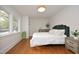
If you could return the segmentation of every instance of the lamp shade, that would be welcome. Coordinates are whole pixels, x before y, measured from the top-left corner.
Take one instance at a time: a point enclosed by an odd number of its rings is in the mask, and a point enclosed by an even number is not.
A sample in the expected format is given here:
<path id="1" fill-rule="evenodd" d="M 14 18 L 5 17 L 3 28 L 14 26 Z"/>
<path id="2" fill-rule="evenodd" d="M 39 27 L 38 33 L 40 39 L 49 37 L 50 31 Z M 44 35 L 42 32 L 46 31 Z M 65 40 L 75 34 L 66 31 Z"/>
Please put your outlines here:
<path id="1" fill-rule="evenodd" d="M 38 12 L 45 12 L 46 10 L 47 9 L 43 6 L 41 6 L 38 8 Z"/>

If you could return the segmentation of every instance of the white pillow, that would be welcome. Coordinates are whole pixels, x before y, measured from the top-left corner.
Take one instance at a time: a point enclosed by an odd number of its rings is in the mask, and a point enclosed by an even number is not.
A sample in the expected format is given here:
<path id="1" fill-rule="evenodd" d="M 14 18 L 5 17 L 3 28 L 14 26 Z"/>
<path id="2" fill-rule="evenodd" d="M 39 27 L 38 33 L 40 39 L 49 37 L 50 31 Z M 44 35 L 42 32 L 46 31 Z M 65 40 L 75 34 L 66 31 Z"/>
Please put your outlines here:
<path id="1" fill-rule="evenodd" d="M 48 31 L 50 32 L 48 33 L 55 34 L 56 33 L 56 29 L 52 29 Z"/>
<path id="2" fill-rule="evenodd" d="M 54 35 L 64 35 L 65 31 L 64 29 L 53 29 L 48 32 Z"/>
<path id="3" fill-rule="evenodd" d="M 58 35 L 64 35 L 65 31 L 66 30 L 56 30 L 55 34 Z"/>

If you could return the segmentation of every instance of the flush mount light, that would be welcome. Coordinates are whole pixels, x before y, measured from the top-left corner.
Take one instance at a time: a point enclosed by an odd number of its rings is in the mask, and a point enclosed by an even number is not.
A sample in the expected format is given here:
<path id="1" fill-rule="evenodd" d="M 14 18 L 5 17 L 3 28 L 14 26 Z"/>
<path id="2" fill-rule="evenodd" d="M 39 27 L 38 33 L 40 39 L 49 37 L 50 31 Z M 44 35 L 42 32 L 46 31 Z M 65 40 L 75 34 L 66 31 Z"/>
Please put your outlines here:
<path id="1" fill-rule="evenodd" d="M 46 7 L 44 6 L 39 6 L 38 8 L 38 12 L 45 12 L 46 11 Z"/>

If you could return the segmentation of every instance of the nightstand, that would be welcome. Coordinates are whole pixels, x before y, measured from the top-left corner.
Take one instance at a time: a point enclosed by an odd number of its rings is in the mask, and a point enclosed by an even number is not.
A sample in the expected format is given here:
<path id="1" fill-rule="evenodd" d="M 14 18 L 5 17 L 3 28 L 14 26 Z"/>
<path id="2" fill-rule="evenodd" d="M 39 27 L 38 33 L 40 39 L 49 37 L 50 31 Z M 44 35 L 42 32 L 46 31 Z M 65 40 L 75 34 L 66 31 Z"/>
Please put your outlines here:
<path id="1" fill-rule="evenodd" d="M 73 52 L 78 54 L 79 52 L 79 38 L 78 40 L 73 38 L 74 37 L 66 37 L 65 42 L 65 47 Z"/>

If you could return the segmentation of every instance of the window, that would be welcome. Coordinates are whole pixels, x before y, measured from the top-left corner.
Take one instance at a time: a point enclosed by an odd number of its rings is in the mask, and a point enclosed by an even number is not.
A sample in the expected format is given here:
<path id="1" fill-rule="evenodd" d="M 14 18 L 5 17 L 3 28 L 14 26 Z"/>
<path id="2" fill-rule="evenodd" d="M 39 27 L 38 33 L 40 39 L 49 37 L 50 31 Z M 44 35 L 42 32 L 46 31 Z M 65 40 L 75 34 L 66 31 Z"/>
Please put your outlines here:
<path id="1" fill-rule="evenodd" d="M 8 33 L 16 32 L 20 32 L 20 22 L 19 18 L 15 17 L 16 16 L 12 13 L 9 13 L 9 14 L 2 10 L 0 10 L 0 35 L 2 35 Z"/>
<path id="2" fill-rule="evenodd" d="M 17 32 L 18 30 L 18 18 L 17 20 L 14 16 L 13 19 L 13 32 Z"/>
<path id="3" fill-rule="evenodd" d="M 8 15 L 5 11 L 1 10 L 0 11 L 0 33 L 7 32 L 9 31 L 9 19 Z"/>

